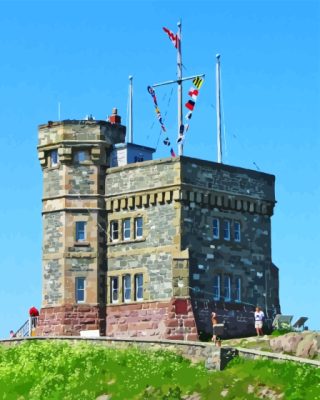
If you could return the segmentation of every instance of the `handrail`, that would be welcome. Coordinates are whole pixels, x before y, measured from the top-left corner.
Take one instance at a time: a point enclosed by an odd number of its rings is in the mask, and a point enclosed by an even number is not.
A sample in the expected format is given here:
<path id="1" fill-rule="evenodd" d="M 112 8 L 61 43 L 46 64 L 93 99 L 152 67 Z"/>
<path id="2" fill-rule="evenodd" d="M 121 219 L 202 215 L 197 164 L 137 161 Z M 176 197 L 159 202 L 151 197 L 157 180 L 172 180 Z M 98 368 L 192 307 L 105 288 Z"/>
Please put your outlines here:
<path id="1" fill-rule="evenodd" d="M 38 319 L 37 315 L 36 317 L 29 317 L 29 319 L 15 332 L 14 336 L 17 337 L 28 337 L 32 336 L 32 334 L 37 325 Z"/>

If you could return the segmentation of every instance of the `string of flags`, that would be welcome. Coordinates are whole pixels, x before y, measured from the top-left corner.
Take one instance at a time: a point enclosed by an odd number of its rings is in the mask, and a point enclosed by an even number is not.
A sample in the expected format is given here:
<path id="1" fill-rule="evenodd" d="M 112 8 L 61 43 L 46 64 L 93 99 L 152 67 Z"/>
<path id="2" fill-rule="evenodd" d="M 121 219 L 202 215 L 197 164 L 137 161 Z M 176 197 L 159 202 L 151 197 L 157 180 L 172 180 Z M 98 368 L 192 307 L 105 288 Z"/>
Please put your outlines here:
<path id="1" fill-rule="evenodd" d="M 151 86 L 148 86 L 147 89 L 153 100 L 155 108 L 155 111 L 162 130 L 164 132 L 166 132 L 166 130 L 158 104 L 156 96 L 155 91 Z M 168 148 L 171 144 L 169 137 L 166 137 L 163 141 L 164 145 L 168 146 Z M 175 157 L 176 155 L 172 147 L 171 146 L 170 153 L 172 157 Z"/>
<path id="2" fill-rule="evenodd" d="M 184 126 L 183 123 L 180 127 L 178 136 L 177 143 L 181 143 L 184 139 L 185 137 L 185 133 L 188 131 L 189 127 L 189 123 L 192 117 L 192 114 L 194 110 L 195 104 L 197 100 L 199 94 L 199 90 L 201 87 L 204 81 L 204 79 L 200 77 L 195 77 L 192 82 L 195 87 L 192 86 L 189 90 L 188 94 L 190 98 L 185 104 L 185 106 L 188 110 L 187 114 L 185 115 L 186 123 Z"/>
<path id="3" fill-rule="evenodd" d="M 185 107 L 189 110 L 188 111 L 185 117 L 186 123 L 180 125 L 177 141 L 178 144 L 184 141 L 185 135 L 189 128 L 189 124 L 199 93 L 199 91 L 204 81 L 204 79 L 198 76 L 193 79 L 193 83 L 194 87 L 192 86 L 189 91 L 188 94 L 191 98 L 185 103 Z M 166 132 L 166 130 L 162 117 L 158 104 L 154 88 L 148 85 L 147 89 L 153 100 L 157 117 L 163 132 Z M 175 34 L 167 28 L 163 27 L 163 31 L 167 34 L 170 40 L 174 46 L 178 51 L 181 58 L 180 36 L 179 32 Z M 168 147 L 172 145 L 168 136 L 163 140 L 164 145 Z M 176 157 L 175 152 L 171 146 L 170 152 L 172 157 Z"/>

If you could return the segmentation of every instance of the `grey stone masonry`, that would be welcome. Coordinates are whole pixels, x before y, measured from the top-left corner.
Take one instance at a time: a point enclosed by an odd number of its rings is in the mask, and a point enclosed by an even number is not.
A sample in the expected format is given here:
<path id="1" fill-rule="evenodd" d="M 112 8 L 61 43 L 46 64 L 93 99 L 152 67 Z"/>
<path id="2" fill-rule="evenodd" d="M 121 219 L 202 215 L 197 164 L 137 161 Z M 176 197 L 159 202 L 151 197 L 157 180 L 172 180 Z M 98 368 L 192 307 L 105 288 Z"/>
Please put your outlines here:
<path id="1" fill-rule="evenodd" d="M 109 164 L 112 145 L 123 142 L 125 137 L 125 127 L 119 124 L 112 124 L 106 121 L 84 120 L 66 120 L 57 122 L 50 121 L 46 124 L 39 126 L 38 154 L 43 173 L 43 307 L 58 307 L 76 302 L 75 285 L 78 278 L 85 279 L 85 294 L 84 303 L 93 305 L 105 303 L 105 274 L 106 270 L 105 255 L 106 250 L 105 237 L 101 233 L 101 225 L 105 226 L 104 173 Z M 86 225 L 79 241 L 76 236 L 76 226 L 79 222 Z"/>
<path id="2" fill-rule="evenodd" d="M 140 335 L 147 329 L 149 334 L 161 337 L 195 339 L 199 333 L 211 334 L 212 329 L 210 313 L 215 310 L 221 323 L 225 325 L 225 336 L 249 333 L 254 329 L 252 309 L 257 304 L 265 310 L 268 319 L 280 311 L 278 269 L 272 262 L 271 239 L 271 219 L 275 204 L 274 175 L 182 156 L 178 157 L 138 162 L 111 168 L 110 163 L 112 147 L 124 142 L 126 128 L 119 124 L 121 120 L 114 109 L 110 122 L 90 120 L 67 120 L 39 125 L 38 155 L 43 173 L 43 314 L 39 320 L 44 324 L 39 331 L 49 333 L 51 328 L 47 326 L 55 315 L 54 306 L 59 314 L 55 321 L 56 328 L 52 332 L 77 332 L 86 318 L 79 317 L 94 310 L 95 318 L 88 325 L 102 328 L 101 332 L 111 332 L 115 336 L 119 330 L 125 336 L 130 325 L 130 335 Z M 67 311 L 70 307 L 82 322 L 75 326 L 69 321 L 66 327 Z M 159 331 L 145 315 L 157 315 L 158 306 L 164 319 L 159 322 Z M 114 325 L 101 327 L 107 323 Z"/>
<path id="3" fill-rule="evenodd" d="M 190 295 L 199 331 L 211 332 L 210 312 L 216 309 L 222 322 L 226 324 L 226 336 L 235 335 L 239 331 L 251 333 L 254 327 L 252 320 L 254 305 L 260 305 L 270 317 L 280 311 L 278 279 L 278 270 L 272 262 L 271 247 L 271 218 L 275 204 L 274 175 L 186 157 L 177 157 L 146 162 L 108 169 L 106 175 L 106 190 L 107 224 L 114 220 L 119 221 L 119 227 L 123 219 L 133 218 L 136 212 L 144 219 L 144 238 L 140 240 L 109 242 L 107 256 L 108 274 L 121 273 L 125 274 L 143 268 L 146 276 L 145 300 L 164 299 L 174 295 Z M 213 219 L 218 220 L 219 228 L 218 238 L 213 235 Z M 188 268 L 188 275 L 177 267 L 179 261 Z M 214 289 L 214 282 L 219 278 L 219 287 Z"/>

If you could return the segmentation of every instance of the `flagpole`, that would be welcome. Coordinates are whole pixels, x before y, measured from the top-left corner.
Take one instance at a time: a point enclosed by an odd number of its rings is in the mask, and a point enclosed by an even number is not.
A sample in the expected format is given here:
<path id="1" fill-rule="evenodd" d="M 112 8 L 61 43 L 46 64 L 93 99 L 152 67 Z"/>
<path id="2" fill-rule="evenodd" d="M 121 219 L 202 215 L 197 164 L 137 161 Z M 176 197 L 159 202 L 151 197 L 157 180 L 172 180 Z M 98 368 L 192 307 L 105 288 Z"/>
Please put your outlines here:
<path id="1" fill-rule="evenodd" d="M 220 96 L 220 56 L 218 53 L 216 56 L 216 105 L 217 125 L 217 161 L 218 163 L 222 163 L 222 155 L 221 134 L 221 123 Z"/>
<path id="2" fill-rule="evenodd" d="M 180 128 L 182 125 L 182 62 L 181 41 L 181 20 L 180 20 L 177 25 L 178 25 L 178 36 L 177 57 L 177 70 L 178 92 L 178 138 L 180 133 Z M 183 143 L 179 143 L 178 148 L 178 152 L 179 156 L 184 154 L 183 153 Z"/>
<path id="3" fill-rule="evenodd" d="M 129 122 L 129 128 L 128 141 L 129 143 L 133 143 L 133 76 L 130 75 L 129 78 Z"/>

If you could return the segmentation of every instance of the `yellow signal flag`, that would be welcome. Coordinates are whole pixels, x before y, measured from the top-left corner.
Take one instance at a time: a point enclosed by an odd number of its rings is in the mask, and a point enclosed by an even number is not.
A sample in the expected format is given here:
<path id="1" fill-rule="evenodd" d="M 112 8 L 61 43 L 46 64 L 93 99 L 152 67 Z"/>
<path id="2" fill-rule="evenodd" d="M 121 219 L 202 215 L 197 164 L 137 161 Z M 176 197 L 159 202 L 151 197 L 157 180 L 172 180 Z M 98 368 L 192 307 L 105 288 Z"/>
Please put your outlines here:
<path id="1" fill-rule="evenodd" d="M 193 81 L 194 86 L 198 89 L 200 89 L 204 81 L 205 80 L 200 77 L 196 77 Z"/>

